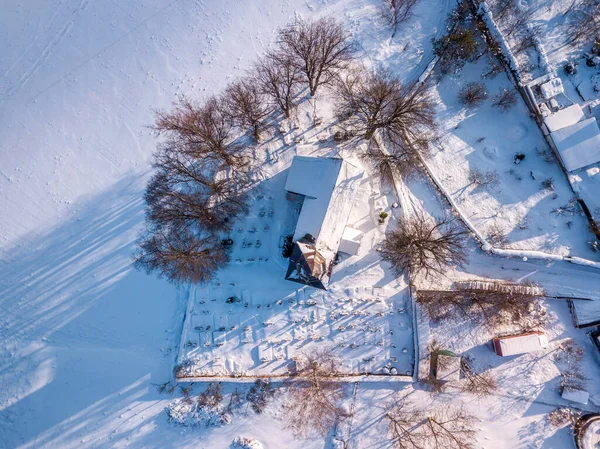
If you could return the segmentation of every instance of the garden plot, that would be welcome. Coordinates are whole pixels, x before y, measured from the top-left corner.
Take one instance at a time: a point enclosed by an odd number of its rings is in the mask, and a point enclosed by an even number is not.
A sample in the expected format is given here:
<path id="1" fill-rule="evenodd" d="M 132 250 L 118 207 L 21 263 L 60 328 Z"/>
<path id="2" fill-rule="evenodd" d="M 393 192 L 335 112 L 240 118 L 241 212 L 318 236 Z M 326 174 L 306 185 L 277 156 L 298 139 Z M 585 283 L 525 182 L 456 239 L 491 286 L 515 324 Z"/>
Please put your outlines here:
<path id="1" fill-rule="evenodd" d="M 513 89 L 505 75 L 501 74 L 493 79 L 482 79 L 481 75 L 487 71 L 487 62 L 485 56 L 475 64 L 467 64 L 459 75 L 445 75 L 433 90 L 434 99 L 439 103 L 438 120 L 441 125 L 441 137 L 438 148 L 428 161 L 430 168 L 448 195 L 452 197 L 461 211 L 492 245 L 503 248 L 541 251 L 563 255 L 571 254 L 593 259 L 594 255 L 588 243 L 593 237 L 579 208 L 574 204 L 573 195 L 566 179 L 520 97 L 516 96 L 516 103 L 507 113 L 492 105 L 492 98 L 504 89 Z M 458 91 L 466 84 L 473 81 L 483 82 L 488 93 L 488 99 L 479 107 L 463 107 L 457 100 Z"/>
<path id="2" fill-rule="evenodd" d="M 600 404 L 600 385 L 595 379 L 597 375 L 600 361 L 600 354 L 586 330 L 574 327 L 567 302 L 563 300 L 554 300 L 548 299 L 536 305 L 534 314 L 518 323 L 505 323 L 492 327 L 479 316 L 466 317 L 458 312 L 452 318 L 428 323 L 429 345 L 433 342 L 440 348 L 468 358 L 475 372 L 489 372 L 496 382 L 499 392 L 527 401 L 534 400 L 558 406 L 568 405 L 568 402 L 560 397 L 562 383 L 573 385 L 590 392 L 589 405 L 576 404 L 584 409 L 593 409 Z M 518 334 L 532 330 L 543 331 L 549 341 L 548 347 L 525 354 L 502 357 L 495 354 L 490 340 L 495 337 Z M 423 319 L 428 319 L 423 311 Z"/>

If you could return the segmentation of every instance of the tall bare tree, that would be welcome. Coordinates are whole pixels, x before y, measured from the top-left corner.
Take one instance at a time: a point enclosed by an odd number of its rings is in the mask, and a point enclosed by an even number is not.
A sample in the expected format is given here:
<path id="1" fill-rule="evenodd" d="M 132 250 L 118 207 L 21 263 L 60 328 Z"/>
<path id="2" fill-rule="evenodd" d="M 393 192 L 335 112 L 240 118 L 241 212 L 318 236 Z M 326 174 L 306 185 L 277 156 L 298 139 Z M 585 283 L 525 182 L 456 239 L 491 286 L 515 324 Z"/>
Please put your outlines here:
<path id="1" fill-rule="evenodd" d="M 296 435 L 306 435 L 309 431 L 313 430 L 325 437 L 339 418 L 348 415 L 340 404 L 344 396 L 341 383 L 335 377 L 339 375 L 337 367 L 338 363 L 328 351 L 320 351 L 306 355 L 303 365 L 288 385 L 288 397 L 285 421 Z"/>
<path id="2" fill-rule="evenodd" d="M 434 135 L 436 129 L 433 104 L 424 85 L 404 86 L 398 78 L 385 71 L 366 73 L 360 68 L 349 72 L 339 80 L 337 91 L 338 95 L 337 114 L 341 122 L 363 136 L 366 140 L 370 140 L 376 131 L 380 131 L 385 141 L 392 144 L 394 156 L 401 164 L 404 158 L 407 163 L 413 162 L 420 152 L 427 152 L 430 140 Z"/>
<path id="3" fill-rule="evenodd" d="M 392 28 L 392 39 L 394 38 L 400 25 L 410 19 L 413 14 L 413 9 L 420 0 L 382 0 L 382 4 L 381 6 L 383 18 L 389 23 Z"/>
<path id="4" fill-rule="evenodd" d="M 272 110 L 269 103 L 265 100 L 264 95 L 258 83 L 254 79 L 244 78 L 230 84 L 225 91 L 223 96 L 223 100 L 225 107 L 225 113 L 230 117 L 231 121 L 242 129 L 251 128 L 255 142 L 260 142 L 260 135 L 266 118 L 271 114 Z"/>
<path id="5" fill-rule="evenodd" d="M 301 73 L 303 73 L 309 86 L 310 95 L 314 97 L 319 86 L 330 83 L 339 70 L 345 68 L 352 59 L 352 45 L 342 25 L 331 18 L 322 18 L 315 21 L 309 21 L 298 19 L 292 24 L 280 30 L 279 35 L 282 50 L 291 57 L 291 60 Z"/>
<path id="6" fill-rule="evenodd" d="M 466 252 L 464 248 L 467 232 L 458 227 L 454 218 L 446 218 L 434 220 L 429 219 L 420 213 L 412 218 L 400 220 L 397 227 L 388 233 L 382 245 L 381 254 L 383 259 L 391 263 L 397 274 L 407 270 L 412 273 L 423 272 L 427 276 L 432 273 L 442 273 L 444 268 L 451 265 L 456 265 L 460 266 L 466 263 Z"/>
<path id="7" fill-rule="evenodd" d="M 268 53 L 259 60 L 255 68 L 257 82 L 262 92 L 269 97 L 272 103 L 281 109 L 286 118 L 290 118 L 291 112 L 295 105 L 295 99 L 298 94 L 301 77 L 301 73 L 298 68 L 293 62 L 293 58 L 289 55 L 281 51 Z"/>
<path id="8" fill-rule="evenodd" d="M 237 144 L 233 126 L 222 111 L 222 107 L 214 97 L 201 106 L 197 106 L 188 101 L 182 101 L 171 113 L 161 112 L 157 114 L 156 130 L 166 138 L 156 153 L 153 165 L 156 171 L 149 182 L 146 191 L 146 228 L 138 241 L 138 250 L 134 257 L 136 267 L 151 272 L 157 272 L 174 282 L 208 282 L 229 259 L 227 247 L 221 243 L 217 233 L 231 229 L 234 218 L 248 211 L 245 192 L 249 185 L 248 164 L 244 149 Z"/>
<path id="9" fill-rule="evenodd" d="M 204 166 L 212 165 L 211 170 L 224 166 L 238 170 L 244 168 L 248 163 L 244 148 L 236 143 L 237 137 L 234 123 L 226 113 L 223 103 L 217 97 L 211 97 L 202 105 L 195 104 L 189 100 L 185 99 L 176 104 L 172 112 L 158 111 L 154 128 L 159 134 L 167 137 L 164 145 L 203 162 Z"/>
<path id="10" fill-rule="evenodd" d="M 156 272 L 173 282 L 207 282 L 212 279 L 214 273 L 229 261 L 229 255 L 225 246 L 221 245 L 220 241 L 209 234 L 201 236 L 186 227 L 168 226 L 170 227 L 151 228 L 144 233 L 138 242 L 138 250 L 134 257 L 134 263 L 136 267 L 149 273 Z"/>

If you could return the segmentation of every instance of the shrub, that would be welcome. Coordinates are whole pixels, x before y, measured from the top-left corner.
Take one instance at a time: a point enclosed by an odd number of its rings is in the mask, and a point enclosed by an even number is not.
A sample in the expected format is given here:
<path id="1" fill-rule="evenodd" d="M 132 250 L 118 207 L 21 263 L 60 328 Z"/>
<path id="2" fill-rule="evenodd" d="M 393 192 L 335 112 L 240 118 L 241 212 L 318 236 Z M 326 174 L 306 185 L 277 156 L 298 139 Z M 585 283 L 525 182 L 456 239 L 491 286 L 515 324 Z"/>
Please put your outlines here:
<path id="1" fill-rule="evenodd" d="M 458 98 L 461 104 L 468 106 L 478 106 L 483 103 L 488 96 L 484 83 L 472 82 L 466 85 L 460 90 Z"/>
<path id="2" fill-rule="evenodd" d="M 498 107 L 502 112 L 506 112 L 510 110 L 517 102 L 516 90 L 502 89 L 493 99 L 493 106 Z"/>

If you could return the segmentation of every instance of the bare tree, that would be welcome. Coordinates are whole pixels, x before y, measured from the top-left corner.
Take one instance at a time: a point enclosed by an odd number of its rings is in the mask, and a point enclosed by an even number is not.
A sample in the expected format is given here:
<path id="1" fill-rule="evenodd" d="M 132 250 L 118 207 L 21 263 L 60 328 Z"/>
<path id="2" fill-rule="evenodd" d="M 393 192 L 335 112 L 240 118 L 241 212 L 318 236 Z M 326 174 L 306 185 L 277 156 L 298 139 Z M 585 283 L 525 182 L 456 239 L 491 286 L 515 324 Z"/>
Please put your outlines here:
<path id="1" fill-rule="evenodd" d="M 337 367 L 338 363 L 327 350 L 318 352 L 307 355 L 296 375 L 288 384 L 288 399 L 286 407 L 285 421 L 296 435 L 305 435 L 311 430 L 316 430 L 320 435 L 325 436 L 340 417 L 348 415 L 340 404 L 344 396 L 341 384 L 335 379 L 339 374 Z"/>
<path id="2" fill-rule="evenodd" d="M 429 413 L 424 413 L 416 410 L 404 399 L 400 399 L 393 404 L 385 414 L 389 421 L 388 426 L 394 449 L 474 449 L 473 441 L 476 433 L 473 427 L 475 418 L 463 408 L 446 405 L 441 406 Z"/>
<path id="3" fill-rule="evenodd" d="M 260 142 L 260 134 L 262 130 L 265 119 L 271 114 L 272 109 L 266 101 L 258 83 L 254 79 L 244 78 L 229 85 L 225 91 L 223 96 L 225 107 L 225 113 L 229 116 L 233 123 L 243 129 L 247 128 L 251 128 L 256 142 Z"/>
<path id="4" fill-rule="evenodd" d="M 464 248 L 467 232 L 457 226 L 454 218 L 447 217 L 442 219 L 434 220 L 429 219 L 420 213 L 412 218 L 400 220 L 396 229 L 388 233 L 381 249 L 382 258 L 390 263 L 397 273 L 407 270 L 415 274 L 422 271 L 427 276 L 432 273 L 442 273 L 444 268 L 450 265 L 462 266 L 466 261 L 466 252 Z"/>
<path id="5" fill-rule="evenodd" d="M 581 0 L 572 6 L 570 14 L 571 18 L 571 28 L 570 32 L 571 36 L 571 43 L 576 43 L 581 42 L 587 39 L 593 40 L 594 37 L 600 37 L 600 2 L 597 0 Z"/>
<path id="6" fill-rule="evenodd" d="M 201 106 L 196 106 L 188 101 L 180 102 L 171 113 L 159 112 L 155 129 L 166 138 L 155 155 L 154 166 L 156 170 L 147 187 L 145 197 L 147 205 L 145 230 L 138 240 L 138 249 L 134 257 L 135 266 L 148 272 L 157 272 L 174 282 L 207 282 L 212 279 L 217 270 L 230 261 L 227 246 L 220 243 L 217 233 L 231 229 L 234 217 L 248 211 L 245 192 L 251 181 L 246 168 L 248 164 L 244 149 L 235 143 L 233 127 L 223 112 L 221 106 L 214 97 Z"/>
<path id="7" fill-rule="evenodd" d="M 338 95 L 337 114 L 341 122 L 353 131 L 361 135 L 367 140 L 371 140 L 374 134 L 379 131 L 386 143 L 390 144 L 390 153 L 387 159 L 398 165 L 400 171 L 408 171 L 418 165 L 421 155 L 427 154 L 430 140 L 434 137 L 436 128 L 434 117 L 434 107 L 424 85 L 412 86 L 403 86 L 399 80 L 383 70 L 373 73 L 365 73 L 360 69 L 348 73 L 338 82 Z M 373 152 L 374 157 L 381 153 Z"/>
<path id="8" fill-rule="evenodd" d="M 502 112 L 506 112 L 510 110 L 517 102 L 517 98 L 516 91 L 512 89 L 505 89 L 500 90 L 498 94 L 493 98 L 493 106 L 498 107 Z"/>
<path id="9" fill-rule="evenodd" d="M 478 106 L 484 102 L 487 98 L 488 94 L 483 83 L 477 82 L 471 82 L 467 84 L 460 90 L 458 98 L 461 104 L 469 106 Z"/>
<path id="10" fill-rule="evenodd" d="M 282 110 L 286 118 L 290 118 L 291 111 L 295 105 L 294 100 L 298 93 L 299 86 L 301 79 L 301 73 L 298 68 L 293 62 L 293 58 L 289 55 L 281 51 L 269 53 L 260 59 L 256 65 L 255 69 L 257 82 L 262 92 L 270 98 L 272 103 Z"/>
<path id="11" fill-rule="evenodd" d="M 235 126 L 225 111 L 224 105 L 217 97 L 211 97 L 202 106 L 185 99 L 176 104 L 172 112 L 158 111 L 154 129 L 161 135 L 166 136 L 165 146 L 203 162 L 203 165 L 211 170 L 215 170 L 224 166 L 238 170 L 245 168 L 248 163 L 245 149 L 236 142 Z"/>
<path id="12" fill-rule="evenodd" d="M 138 250 L 134 257 L 135 266 L 149 273 L 156 272 L 173 282 L 209 282 L 213 277 L 215 272 L 229 261 L 229 255 L 226 247 L 221 244 L 219 240 L 210 235 L 200 236 L 186 228 L 170 227 L 165 228 L 150 229 L 138 240 Z"/>
<path id="13" fill-rule="evenodd" d="M 392 39 L 394 38 L 397 32 L 399 25 L 405 22 L 411 18 L 413 14 L 413 9 L 419 0 L 382 0 L 382 4 L 381 6 L 383 18 L 389 23 L 392 28 Z"/>
<path id="14" fill-rule="evenodd" d="M 394 146 L 389 148 L 387 153 L 382 150 L 374 138 L 369 143 L 366 151 L 360 155 L 361 159 L 370 165 L 373 170 L 380 178 L 384 182 L 393 184 L 395 175 L 409 176 L 415 172 L 417 168 L 422 166 L 419 156 L 416 152 L 405 152 L 401 149 Z"/>
<path id="15" fill-rule="evenodd" d="M 492 394 L 497 389 L 497 385 L 495 380 L 489 371 L 487 371 L 480 373 L 475 372 L 470 363 L 464 356 L 461 360 L 461 372 L 464 378 L 463 391 L 480 396 L 484 396 Z"/>
<path id="16" fill-rule="evenodd" d="M 304 74 L 309 86 L 310 95 L 315 96 L 318 87 L 330 83 L 339 70 L 345 68 L 352 59 L 352 47 L 349 38 L 342 25 L 331 18 L 322 18 L 315 21 L 306 21 L 299 18 L 292 24 L 280 30 L 279 34 L 282 50 L 291 57 L 291 60 L 300 72 Z"/>
<path id="17" fill-rule="evenodd" d="M 462 407 L 456 407 L 444 406 L 428 416 L 426 420 L 425 447 L 432 449 L 474 449 L 473 441 L 476 433 L 473 427 L 475 418 Z"/>
<path id="18" fill-rule="evenodd" d="M 392 441 L 393 447 L 397 449 L 420 449 L 424 448 L 423 443 L 423 437 L 422 432 L 419 426 L 423 420 L 422 416 L 409 404 L 405 396 L 393 402 L 392 406 L 387 409 L 385 416 L 389 421 L 388 428 Z"/>
<path id="19" fill-rule="evenodd" d="M 218 231 L 230 229 L 232 218 L 247 212 L 246 197 L 244 189 L 249 182 L 245 172 L 237 172 L 211 171 L 199 161 L 170 147 L 163 147 L 155 155 L 154 167 L 157 171 L 148 183 L 145 196 L 147 207 L 147 220 L 157 226 L 173 225 L 180 226 L 191 224 L 196 227 L 201 227 L 209 231 Z"/>

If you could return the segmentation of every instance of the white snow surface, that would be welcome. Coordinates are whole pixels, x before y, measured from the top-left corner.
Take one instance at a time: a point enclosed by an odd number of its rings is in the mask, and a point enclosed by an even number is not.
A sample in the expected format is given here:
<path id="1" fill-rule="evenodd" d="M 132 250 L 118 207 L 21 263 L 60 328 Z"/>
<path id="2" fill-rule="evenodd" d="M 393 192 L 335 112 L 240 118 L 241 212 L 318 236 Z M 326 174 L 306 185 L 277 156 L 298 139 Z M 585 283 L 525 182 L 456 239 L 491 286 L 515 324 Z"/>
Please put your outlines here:
<path id="1" fill-rule="evenodd" d="M 600 129 L 595 118 L 590 118 L 585 120 L 552 132 L 551 136 L 558 150 L 562 160 L 567 170 L 571 172 L 584 168 L 600 161 Z"/>
<path id="2" fill-rule="evenodd" d="M 170 426 L 164 409 L 182 394 L 176 389 L 173 396 L 159 394 L 154 385 L 171 380 L 190 291 L 131 269 L 131 256 L 143 217 L 143 191 L 156 141 L 150 129 L 156 109 L 166 109 L 181 95 L 200 99 L 216 92 L 247 69 L 256 56 L 273 43 L 276 29 L 299 15 L 310 17 L 331 15 L 341 20 L 356 40 L 363 61 L 373 67 L 387 67 L 406 81 L 416 79 L 432 60 L 431 38 L 445 31 L 445 20 L 453 5 L 453 0 L 422 0 L 415 9 L 415 16 L 393 40 L 378 14 L 375 0 L 269 0 L 219 1 L 149 0 L 142 3 L 77 0 L 9 1 L 0 14 L 0 252 L 0 448 L 229 448 L 238 435 L 251 435 L 267 449 L 320 449 L 330 443 L 314 435 L 295 440 L 280 422 L 277 402 L 263 414 L 236 413 L 230 425 L 217 428 Z M 477 444 L 487 448 L 566 448 L 573 443 L 568 431 L 549 427 L 545 414 L 563 403 L 555 388 L 558 370 L 546 354 L 537 364 L 527 355 L 499 366 L 486 356 L 482 360 L 506 377 L 501 393 L 487 400 L 449 394 L 448 400 L 462 402 L 477 415 Z M 551 293 L 598 298 L 599 271 L 558 261 L 519 261 L 484 255 L 472 247 L 468 267 L 452 273 L 456 278 L 476 276 L 538 281 Z M 360 384 L 352 400 L 356 413 L 343 437 L 355 447 L 385 447 L 387 427 L 385 408 L 400 388 L 423 408 L 439 402 L 421 389 L 384 382 Z M 577 216 L 572 231 L 565 231 L 547 212 L 553 207 L 546 195 L 536 194 L 538 181 L 523 188 L 529 201 L 523 210 L 517 187 L 482 209 L 482 216 L 499 209 L 498 204 L 508 204 L 533 217 L 531 229 L 517 246 L 535 251 L 546 241 L 557 253 L 584 252 L 573 235 L 587 232 Z M 371 198 L 365 189 L 357 194 L 373 204 L 363 217 L 360 210 L 350 219 L 365 234 L 358 256 L 340 262 L 333 277 L 336 283 L 352 273 L 361 273 L 361 284 L 388 283 L 401 288 L 373 252 L 385 230 L 377 228 L 377 212 L 389 209 L 388 191 Z M 527 119 L 522 107 L 516 117 L 504 116 L 500 133 L 511 137 L 509 144 L 497 146 L 511 155 L 524 136 L 532 150 L 540 141 L 530 125 L 519 131 Z M 492 353 L 482 345 L 490 338 L 457 323 L 442 335 L 453 349 Z M 444 206 L 428 183 L 415 179 L 403 199 L 434 214 L 444 212 Z M 557 301 L 558 326 L 553 330 L 550 352 L 562 337 L 576 338 L 590 355 L 593 347 L 583 332 L 573 329 L 566 304 Z M 249 249 L 256 263 L 233 262 L 228 277 L 260 274 L 259 258 L 277 249 L 277 234 L 262 247 Z M 473 129 L 498 118 L 483 113 L 462 137 L 470 142 L 481 135 Z M 291 151 L 275 151 L 282 170 L 291 163 Z M 559 172 L 535 163 L 523 170 L 549 171 L 559 185 Z M 455 84 L 439 90 L 453 109 Z M 594 374 L 595 362 L 586 356 L 584 372 Z M 450 127 L 455 110 L 440 119 Z M 276 272 L 278 263 L 273 259 L 263 264 Z M 567 202 L 564 186 L 558 187 L 561 202 Z M 545 41 L 551 59 L 557 46 Z M 225 395 L 230 393 L 241 386 L 224 385 Z M 257 217 L 250 217 L 249 228 L 261 222 Z M 597 386 L 591 385 L 592 398 L 598 398 Z M 484 203 L 480 196 L 467 204 Z M 476 227 L 484 221 L 473 217 Z"/>

